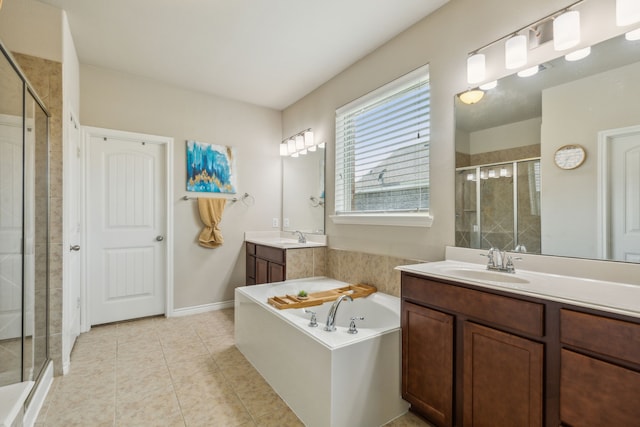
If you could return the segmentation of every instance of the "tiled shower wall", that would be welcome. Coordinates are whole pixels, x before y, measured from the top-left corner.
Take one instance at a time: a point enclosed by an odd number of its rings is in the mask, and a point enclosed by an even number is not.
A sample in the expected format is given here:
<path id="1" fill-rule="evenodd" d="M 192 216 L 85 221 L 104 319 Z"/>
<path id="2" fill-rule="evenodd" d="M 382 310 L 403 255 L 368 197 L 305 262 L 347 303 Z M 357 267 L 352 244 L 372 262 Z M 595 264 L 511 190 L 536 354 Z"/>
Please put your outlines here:
<path id="1" fill-rule="evenodd" d="M 63 202 L 62 165 L 62 64 L 57 62 L 18 53 L 11 53 L 51 115 L 49 122 L 50 178 L 50 194 L 49 267 L 49 356 L 53 360 L 55 375 L 62 375 L 62 227 L 63 223 L 62 212 Z"/>

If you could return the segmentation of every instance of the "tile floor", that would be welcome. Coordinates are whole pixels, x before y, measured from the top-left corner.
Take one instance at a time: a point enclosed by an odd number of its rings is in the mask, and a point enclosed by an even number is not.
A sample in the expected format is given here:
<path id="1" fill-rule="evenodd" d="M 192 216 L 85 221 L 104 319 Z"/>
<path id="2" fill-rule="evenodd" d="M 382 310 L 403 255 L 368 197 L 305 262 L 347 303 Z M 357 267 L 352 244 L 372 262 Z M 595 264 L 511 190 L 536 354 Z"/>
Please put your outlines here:
<path id="1" fill-rule="evenodd" d="M 234 342 L 233 309 L 229 309 L 196 315 L 169 319 L 157 317 L 95 327 L 89 332 L 80 336 L 72 352 L 70 373 L 55 379 L 36 422 L 37 427 L 70 426 L 240 426 L 244 427 L 263 426 L 303 426 L 300 421 L 235 347 Z M 427 423 L 410 413 L 387 425 L 395 427 L 430 427 Z"/>

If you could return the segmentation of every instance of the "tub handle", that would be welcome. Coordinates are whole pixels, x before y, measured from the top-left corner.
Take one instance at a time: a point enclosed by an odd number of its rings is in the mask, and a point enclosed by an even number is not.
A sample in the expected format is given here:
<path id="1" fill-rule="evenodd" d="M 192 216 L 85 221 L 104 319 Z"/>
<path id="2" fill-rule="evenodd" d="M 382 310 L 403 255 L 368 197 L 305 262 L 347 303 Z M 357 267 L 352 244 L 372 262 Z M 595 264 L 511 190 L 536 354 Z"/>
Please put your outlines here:
<path id="1" fill-rule="evenodd" d="M 310 314 L 311 314 L 310 322 L 309 322 L 308 326 L 311 327 L 317 327 L 318 325 L 317 321 L 316 312 L 306 309 L 304 309 L 304 312 Z"/>
<path id="2" fill-rule="evenodd" d="M 364 316 L 353 316 L 355 317 L 351 317 L 351 320 L 349 328 L 347 332 L 351 334 L 357 334 L 358 332 L 355 322 L 357 320 L 364 320 Z"/>

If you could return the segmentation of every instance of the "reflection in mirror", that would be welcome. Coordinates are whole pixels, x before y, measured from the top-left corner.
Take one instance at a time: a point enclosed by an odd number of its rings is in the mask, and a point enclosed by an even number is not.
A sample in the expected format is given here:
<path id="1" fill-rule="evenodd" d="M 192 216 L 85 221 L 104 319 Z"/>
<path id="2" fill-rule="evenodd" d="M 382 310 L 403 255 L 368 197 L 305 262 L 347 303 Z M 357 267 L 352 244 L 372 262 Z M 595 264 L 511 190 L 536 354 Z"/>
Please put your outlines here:
<path id="1" fill-rule="evenodd" d="M 456 133 L 456 246 L 486 248 L 493 246 L 506 250 L 525 250 L 532 253 L 635 262 L 640 262 L 640 134 L 639 102 L 640 94 L 640 41 L 630 41 L 620 36 L 593 46 L 591 55 L 573 63 L 561 57 L 543 64 L 539 73 L 526 79 L 513 75 L 499 80 L 496 89 L 487 90 L 483 99 L 474 105 L 465 105 L 456 96 L 455 103 Z M 568 144 L 582 145 L 586 150 L 586 161 L 576 169 L 564 170 L 553 164 L 555 150 Z M 504 177 L 488 179 L 489 172 L 505 162 L 515 166 L 513 183 Z M 485 172 L 488 178 L 474 181 L 467 177 Z M 492 221 L 482 218 L 491 211 Z"/>
<path id="2" fill-rule="evenodd" d="M 23 121 L 23 84 L 7 59 L 0 52 L 0 128 L 0 302 L 0 387 L 21 381 L 22 357 L 22 265 L 23 261 L 22 236 L 23 206 L 22 201 L 23 173 L 23 137 L 22 133 Z"/>
<path id="3" fill-rule="evenodd" d="M 324 234 L 325 178 L 325 149 L 318 146 L 316 151 L 295 157 L 283 157 L 283 231 L 290 231 L 300 230 L 306 233 L 319 234 Z"/>

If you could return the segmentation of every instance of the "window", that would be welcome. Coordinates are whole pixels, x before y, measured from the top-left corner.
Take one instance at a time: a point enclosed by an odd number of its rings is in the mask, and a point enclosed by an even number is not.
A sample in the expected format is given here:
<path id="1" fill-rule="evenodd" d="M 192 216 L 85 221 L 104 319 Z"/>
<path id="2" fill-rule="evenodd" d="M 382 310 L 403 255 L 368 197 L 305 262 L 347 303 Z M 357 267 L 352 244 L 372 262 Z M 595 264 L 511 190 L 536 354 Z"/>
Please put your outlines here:
<path id="1" fill-rule="evenodd" d="M 331 218 L 336 222 L 352 222 L 343 220 L 348 217 L 409 217 L 414 216 L 428 217 L 429 199 L 430 96 L 428 66 L 424 66 L 336 110 L 336 150 L 335 203 L 336 215 Z"/>

